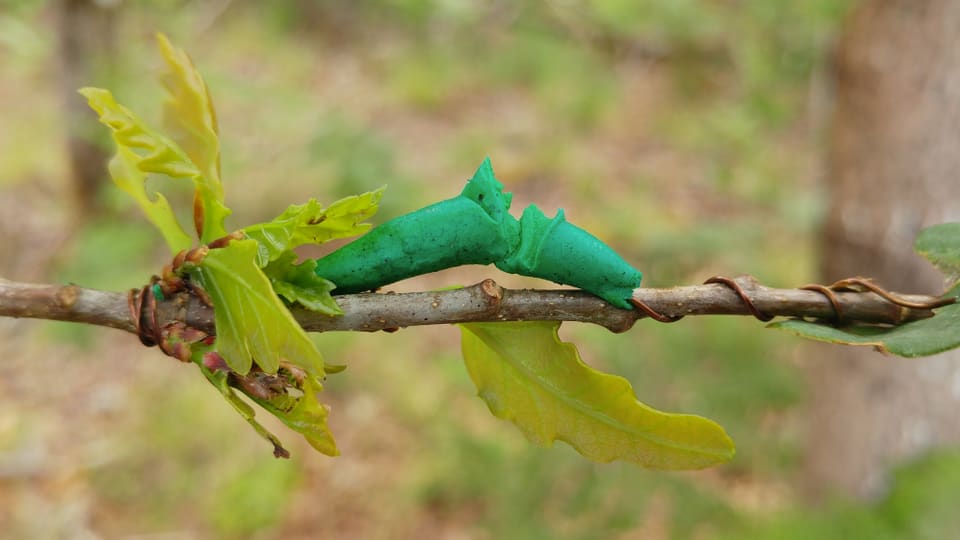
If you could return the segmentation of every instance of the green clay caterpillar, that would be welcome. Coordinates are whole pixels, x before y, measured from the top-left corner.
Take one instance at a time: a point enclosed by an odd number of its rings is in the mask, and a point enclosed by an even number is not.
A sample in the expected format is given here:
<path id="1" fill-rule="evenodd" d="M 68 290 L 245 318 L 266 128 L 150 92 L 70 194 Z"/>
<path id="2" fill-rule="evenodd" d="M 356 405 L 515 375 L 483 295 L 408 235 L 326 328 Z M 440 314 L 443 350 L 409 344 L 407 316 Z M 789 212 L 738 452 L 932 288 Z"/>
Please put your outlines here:
<path id="1" fill-rule="evenodd" d="M 505 272 L 544 279 L 581 288 L 622 309 L 633 309 L 627 301 L 640 283 L 642 274 L 627 263 L 611 248 L 586 231 L 566 221 L 562 208 L 554 218 L 548 218 L 534 205 L 527 206 L 519 220 L 508 213 L 513 194 L 503 192 L 503 186 L 495 177 L 488 157 L 466 185 L 460 195 L 388 221 L 358 239 L 317 261 L 316 274 L 336 284 L 336 294 L 363 292 L 410 277 L 465 264 L 494 264 Z"/>

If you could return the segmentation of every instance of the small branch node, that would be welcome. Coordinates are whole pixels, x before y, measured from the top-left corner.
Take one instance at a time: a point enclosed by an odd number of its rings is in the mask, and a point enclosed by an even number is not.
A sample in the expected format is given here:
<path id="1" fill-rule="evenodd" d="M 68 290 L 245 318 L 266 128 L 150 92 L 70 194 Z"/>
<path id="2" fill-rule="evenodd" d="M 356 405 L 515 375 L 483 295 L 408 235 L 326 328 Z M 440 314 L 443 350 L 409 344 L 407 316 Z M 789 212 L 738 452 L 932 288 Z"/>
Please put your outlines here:
<path id="1" fill-rule="evenodd" d="M 59 308 L 66 309 L 72 308 L 76 302 L 79 296 L 80 288 L 75 285 L 69 285 L 60 288 L 55 295 L 55 299 Z"/>
<path id="2" fill-rule="evenodd" d="M 504 291 L 502 287 L 497 284 L 493 279 L 485 279 L 480 284 L 479 289 L 488 300 L 488 304 L 492 306 L 498 305 L 502 300 Z"/>

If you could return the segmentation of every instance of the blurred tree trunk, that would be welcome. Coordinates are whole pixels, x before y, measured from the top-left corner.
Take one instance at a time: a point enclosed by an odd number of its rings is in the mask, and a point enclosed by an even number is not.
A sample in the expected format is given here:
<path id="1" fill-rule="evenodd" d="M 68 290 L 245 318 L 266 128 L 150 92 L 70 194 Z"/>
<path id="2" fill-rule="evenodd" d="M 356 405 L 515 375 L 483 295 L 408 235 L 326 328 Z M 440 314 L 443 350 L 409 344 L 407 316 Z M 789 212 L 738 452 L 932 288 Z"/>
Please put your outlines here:
<path id="1" fill-rule="evenodd" d="M 852 13 L 839 46 L 837 61 L 837 94 L 828 171 L 830 207 L 825 226 L 822 272 L 826 281 L 860 274 L 873 277 L 894 291 L 940 293 L 944 285 L 942 276 L 911 250 L 913 239 L 922 226 L 960 219 L 960 3 L 953 0 L 866 0 Z M 816 499 L 831 492 L 869 498 L 884 493 L 888 467 L 935 446 L 960 441 L 960 354 L 954 353 L 927 359 L 908 360 L 884 356 L 865 348 L 824 347 L 807 364 L 812 386 L 811 417 L 805 476 L 810 495 Z"/>
<path id="2" fill-rule="evenodd" d="M 76 91 L 81 86 L 98 85 L 103 86 L 103 80 L 112 61 L 113 53 L 113 19 L 116 2 L 89 0 L 58 0 L 59 52 L 61 67 L 61 92 L 64 108 L 69 166 L 77 212 L 81 218 L 96 212 L 99 192 L 106 176 L 106 161 L 107 157 L 105 131 L 99 128 L 96 117 Z"/>

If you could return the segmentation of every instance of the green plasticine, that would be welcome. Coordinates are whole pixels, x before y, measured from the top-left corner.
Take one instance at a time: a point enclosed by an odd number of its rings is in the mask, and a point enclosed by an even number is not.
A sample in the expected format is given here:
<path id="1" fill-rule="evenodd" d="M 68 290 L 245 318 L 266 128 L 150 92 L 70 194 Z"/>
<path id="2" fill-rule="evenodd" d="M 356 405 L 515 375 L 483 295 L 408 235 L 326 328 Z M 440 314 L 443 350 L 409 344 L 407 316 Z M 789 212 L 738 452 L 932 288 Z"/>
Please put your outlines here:
<path id="1" fill-rule="evenodd" d="M 490 163 L 486 158 L 458 196 L 393 219 L 375 228 L 362 237 L 317 261 L 316 274 L 336 284 L 335 294 L 342 294 L 366 291 L 410 277 L 465 264 L 490 264 L 506 256 L 516 248 L 520 238 L 518 221 L 508 213 L 512 195 L 501 191 L 503 187 L 495 178 Z"/>
<path id="2" fill-rule="evenodd" d="M 488 157 L 483 162 L 459 196 L 434 204 L 384 223 L 362 237 L 317 261 L 316 274 L 337 284 L 335 295 L 371 290 L 410 277 L 465 264 L 493 264 L 507 272 L 546 279 L 584 289 L 623 309 L 633 309 L 626 300 L 640 283 L 641 274 L 604 243 L 586 231 L 566 221 L 563 209 L 553 218 L 548 218 L 534 205 L 527 207 L 519 221 L 508 213 L 512 197 L 495 177 Z"/>
<path id="3" fill-rule="evenodd" d="M 631 266 L 612 249 L 587 231 L 568 222 L 561 208 L 553 219 L 547 217 L 536 205 L 530 205 L 524 211 L 520 220 L 521 228 L 520 248 L 507 258 L 496 263 L 497 267 L 506 272 L 545 279 L 562 284 L 568 284 L 593 293 L 615 306 L 625 309 L 633 309 L 626 299 L 631 297 L 633 290 L 640 285 L 642 274 Z"/>

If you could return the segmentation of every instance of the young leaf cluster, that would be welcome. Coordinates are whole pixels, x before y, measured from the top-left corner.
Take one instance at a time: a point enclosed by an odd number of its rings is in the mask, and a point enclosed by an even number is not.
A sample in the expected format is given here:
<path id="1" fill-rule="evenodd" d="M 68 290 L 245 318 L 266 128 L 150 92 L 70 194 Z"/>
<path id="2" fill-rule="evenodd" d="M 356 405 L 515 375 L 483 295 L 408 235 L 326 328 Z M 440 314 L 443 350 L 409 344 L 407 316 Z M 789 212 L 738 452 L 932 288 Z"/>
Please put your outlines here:
<path id="1" fill-rule="evenodd" d="M 84 88 L 79 90 L 112 133 L 117 150 L 108 168 L 115 183 L 135 200 L 151 223 L 161 232 L 173 255 L 193 247 L 195 241 L 183 230 L 167 200 L 160 193 L 148 194 L 144 186 L 149 174 L 191 182 L 194 188 L 193 221 L 199 244 L 208 247 L 202 259 L 177 267 L 178 278 L 200 287 L 213 304 L 217 334 L 211 341 L 189 343 L 189 359 L 198 364 L 206 377 L 253 427 L 274 445 L 277 455 L 286 455 L 278 440 L 255 421 L 253 410 L 234 392 L 239 390 L 302 435 L 318 450 L 334 456 L 338 451 L 326 424 L 327 410 L 316 400 L 327 372 L 322 355 L 290 313 L 283 299 L 332 316 L 342 312 L 329 294 L 334 285 L 313 274 L 314 261 L 297 264 L 293 248 L 305 243 L 319 243 L 364 232 L 369 226 L 362 222 L 375 213 L 382 190 L 339 200 L 325 209 L 315 200 L 292 206 L 271 222 L 251 226 L 228 236 L 225 221 L 231 212 L 225 203 L 220 167 L 220 147 L 216 113 L 206 84 L 185 52 L 172 46 L 165 36 L 157 36 L 165 67 L 161 80 L 168 94 L 163 111 L 168 137 L 150 127 L 103 88 Z"/>

